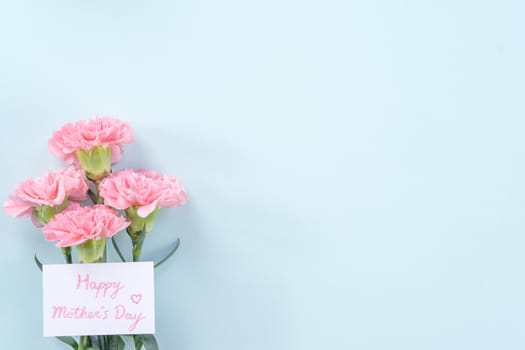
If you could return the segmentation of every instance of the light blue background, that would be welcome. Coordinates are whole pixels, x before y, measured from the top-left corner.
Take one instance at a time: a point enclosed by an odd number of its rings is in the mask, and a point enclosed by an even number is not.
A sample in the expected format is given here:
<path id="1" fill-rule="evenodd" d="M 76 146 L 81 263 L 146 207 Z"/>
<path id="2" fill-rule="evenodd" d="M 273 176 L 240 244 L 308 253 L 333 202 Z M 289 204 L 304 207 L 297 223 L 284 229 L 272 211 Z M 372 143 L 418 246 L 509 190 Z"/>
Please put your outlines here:
<path id="1" fill-rule="evenodd" d="M 3 1 L 0 5 L 0 115 L 2 119 L 0 197 L 5 199 L 19 181 L 62 165 L 47 152 L 47 139 L 64 123 L 97 115 L 116 116 L 133 124 L 137 143 L 126 148 L 121 167 L 143 167 L 178 176 L 192 200 L 185 208 L 162 211 L 156 230 L 146 242 L 146 258 L 160 256 L 178 235 L 183 243 L 174 260 L 156 271 L 157 337 L 163 349 L 195 350 L 272 349 L 449 349 L 523 349 L 525 345 L 525 195 L 524 180 L 525 7 L 522 1 L 340 1 L 334 0 L 198 1 Z M 59 253 L 29 222 L 0 215 L 2 234 L 0 313 L 2 349 L 66 349 L 56 339 L 41 337 L 41 279 L 32 259 L 35 252 L 46 262 L 62 262 Z"/>

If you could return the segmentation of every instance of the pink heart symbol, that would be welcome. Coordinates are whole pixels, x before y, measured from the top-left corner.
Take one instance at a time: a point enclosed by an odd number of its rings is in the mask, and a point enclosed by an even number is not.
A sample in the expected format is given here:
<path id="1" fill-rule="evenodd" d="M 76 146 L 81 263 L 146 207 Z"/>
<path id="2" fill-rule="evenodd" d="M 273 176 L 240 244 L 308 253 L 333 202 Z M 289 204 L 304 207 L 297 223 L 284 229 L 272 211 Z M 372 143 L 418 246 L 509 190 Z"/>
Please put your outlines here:
<path id="1" fill-rule="evenodd" d="M 140 302 L 142 298 L 142 294 L 132 294 L 131 297 L 131 301 L 136 304 L 140 303 Z"/>

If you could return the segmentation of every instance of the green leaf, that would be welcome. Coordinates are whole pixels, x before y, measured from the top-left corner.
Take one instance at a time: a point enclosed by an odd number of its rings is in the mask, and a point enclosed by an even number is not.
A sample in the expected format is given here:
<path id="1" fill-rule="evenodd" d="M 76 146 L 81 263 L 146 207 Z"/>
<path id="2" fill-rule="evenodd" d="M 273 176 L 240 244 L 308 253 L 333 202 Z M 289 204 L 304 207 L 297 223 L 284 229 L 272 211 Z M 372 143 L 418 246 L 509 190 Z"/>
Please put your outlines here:
<path id="1" fill-rule="evenodd" d="M 120 335 L 120 339 L 124 342 L 126 346 L 125 349 L 128 350 L 135 350 L 135 344 L 134 339 L 132 335 Z"/>
<path id="2" fill-rule="evenodd" d="M 108 336 L 104 336 L 106 340 L 105 345 L 105 349 L 108 350 L 117 350 L 118 348 L 118 343 L 114 336 L 110 335 L 106 335 Z M 120 338 L 117 339 L 120 340 Z M 102 350 L 102 348 L 100 349 Z"/>
<path id="3" fill-rule="evenodd" d="M 125 345 L 122 339 L 117 335 L 110 335 L 106 336 L 108 340 L 108 346 L 107 350 L 124 350 L 125 346 Z"/>
<path id="4" fill-rule="evenodd" d="M 74 349 L 77 350 L 78 348 L 78 344 L 76 340 L 72 337 L 66 336 L 60 336 L 55 338 L 70 346 Z M 35 257 L 36 259 L 36 254 Z"/>
<path id="5" fill-rule="evenodd" d="M 40 271 L 42 271 L 42 264 L 39 260 L 36 254 L 36 252 L 34 258 L 36 264 Z"/>
<path id="6" fill-rule="evenodd" d="M 135 343 L 135 350 L 141 350 L 143 346 L 143 345 L 142 341 L 138 335 L 133 335 Z"/>
<path id="7" fill-rule="evenodd" d="M 180 245 L 180 240 L 178 237 L 176 241 L 175 240 L 175 245 L 173 249 L 169 252 L 170 253 L 158 262 L 154 264 L 154 268 L 158 267 L 159 266 L 167 260 L 176 252 Z"/>
<path id="8" fill-rule="evenodd" d="M 103 335 L 99 335 L 97 336 L 91 336 L 91 341 L 93 345 L 94 346 L 98 346 L 98 349 L 101 350 L 106 350 L 105 338 Z"/>
<path id="9" fill-rule="evenodd" d="M 99 350 L 103 350 L 104 349 L 100 347 L 99 344 L 98 336 L 89 336 L 91 345 L 94 347 L 100 348 L 99 349 Z"/>
<path id="10" fill-rule="evenodd" d="M 116 242 L 115 236 L 114 236 L 110 239 L 112 239 L 113 246 L 115 250 L 119 256 L 122 261 L 122 262 L 126 262 L 126 261 L 121 251 Z"/>
<path id="11" fill-rule="evenodd" d="M 140 335 L 136 335 L 136 337 L 140 338 L 146 350 L 159 350 L 158 344 L 153 334 L 142 334 Z"/>

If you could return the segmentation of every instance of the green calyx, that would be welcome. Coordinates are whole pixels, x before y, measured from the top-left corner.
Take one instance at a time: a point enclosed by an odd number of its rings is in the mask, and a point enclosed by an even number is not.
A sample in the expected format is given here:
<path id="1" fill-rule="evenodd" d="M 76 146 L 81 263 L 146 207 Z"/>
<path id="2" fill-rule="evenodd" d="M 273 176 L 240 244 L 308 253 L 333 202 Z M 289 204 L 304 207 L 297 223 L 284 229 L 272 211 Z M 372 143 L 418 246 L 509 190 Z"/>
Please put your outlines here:
<path id="1" fill-rule="evenodd" d="M 77 158 L 81 166 L 85 170 L 87 178 L 93 181 L 98 181 L 108 175 L 111 171 L 111 151 L 109 146 L 96 146 L 88 150 L 77 150 L 76 153 Z"/>
<path id="2" fill-rule="evenodd" d="M 93 263 L 104 262 L 106 259 L 106 242 L 105 238 L 101 238 L 95 239 L 88 240 L 76 246 L 77 250 L 77 258 L 80 263 Z"/>
<path id="3" fill-rule="evenodd" d="M 136 233 L 140 232 L 144 232 L 148 233 L 153 229 L 157 216 L 160 211 L 160 207 L 158 207 L 154 210 L 146 217 L 144 218 L 138 215 L 138 207 L 134 206 L 125 209 L 126 217 L 131 223 L 128 228 L 128 232 L 131 236 Z"/>
<path id="4" fill-rule="evenodd" d="M 34 208 L 34 212 L 36 217 L 39 222 L 43 225 L 47 224 L 55 215 L 67 208 L 68 204 L 68 200 L 66 199 L 60 204 L 56 206 L 53 206 L 41 205 Z"/>
<path id="5" fill-rule="evenodd" d="M 160 210 L 159 206 L 154 210 L 146 217 L 144 218 L 138 215 L 138 207 L 133 206 L 125 209 L 126 217 L 131 223 L 127 228 L 127 232 L 132 241 L 132 245 L 133 261 L 139 261 L 140 259 L 142 247 L 147 233 L 152 230 L 158 214 Z"/>

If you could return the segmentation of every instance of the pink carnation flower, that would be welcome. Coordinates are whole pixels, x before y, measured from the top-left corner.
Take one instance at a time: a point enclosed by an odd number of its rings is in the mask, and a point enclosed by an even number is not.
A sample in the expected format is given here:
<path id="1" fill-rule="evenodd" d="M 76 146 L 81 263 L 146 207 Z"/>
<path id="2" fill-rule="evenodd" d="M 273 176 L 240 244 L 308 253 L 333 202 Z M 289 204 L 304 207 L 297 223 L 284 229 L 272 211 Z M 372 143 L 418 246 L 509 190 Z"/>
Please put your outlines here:
<path id="1" fill-rule="evenodd" d="M 63 204 L 64 201 L 69 198 L 80 201 L 86 198 L 88 186 L 84 179 L 82 170 L 72 167 L 45 174 L 42 178 L 30 179 L 23 181 L 18 185 L 13 193 L 9 196 L 9 200 L 4 203 L 4 211 L 8 214 L 15 217 L 25 217 L 30 216 L 34 213 L 34 208 L 43 205 L 53 207 Z"/>
<path id="2" fill-rule="evenodd" d="M 188 201 L 185 190 L 176 178 L 158 174 L 152 171 L 139 171 L 126 169 L 111 174 L 102 181 L 100 185 L 100 194 L 104 199 L 104 203 L 117 209 L 123 210 L 133 206 L 138 207 L 138 215 L 143 218 L 147 217 L 150 214 L 158 207 L 179 207 Z"/>
<path id="3" fill-rule="evenodd" d="M 122 144 L 128 144 L 133 143 L 133 136 L 132 129 L 129 124 L 117 119 L 106 117 L 98 117 L 88 120 L 82 120 L 72 123 L 65 124 L 60 130 L 54 132 L 52 137 L 49 141 L 49 149 L 51 153 L 60 157 L 69 163 L 74 164 L 79 163 L 75 151 L 82 150 L 87 151 L 96 146 L 109 146 L 111 151 L 111 162 L 116 163 L 121 159 L 122 153 Z"/>
<path id="4" fill-rule="evenodd" d="M 113 236 L 120 231 L 124 229 L 130 224 L 125 218 L 118 215 L 116 211 L 104 205 L 95 205 L 91 207 L 81 207 L 77 205 L 73 205 L 68 209 L 56 215 L 48 224 L 44 226 L 43 231 L 46 240 L 53 241 L 58 240 L 57 247 L 67 247 L 77 245 L 92 239 L 108 238 Z"/>
<path id="5" fill-rule="evenodd" d="M 86 194 L 88 190 L 88 185 L 84 178 L 82 169 L 77 168 L 72 166 L 58 170 L 56 173 L 61 176 L 63 181 L 65 185 L 68 198 L 74 201 L 81 201 L 86 199 Z"/>

